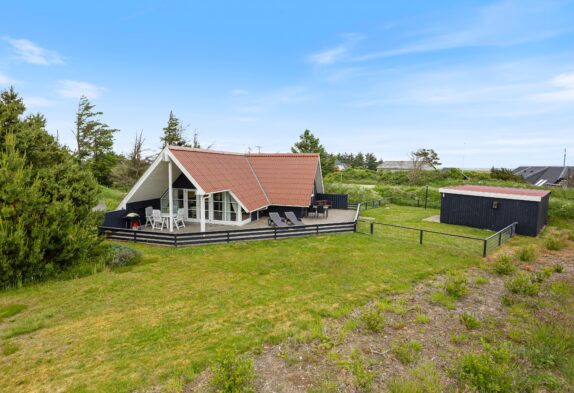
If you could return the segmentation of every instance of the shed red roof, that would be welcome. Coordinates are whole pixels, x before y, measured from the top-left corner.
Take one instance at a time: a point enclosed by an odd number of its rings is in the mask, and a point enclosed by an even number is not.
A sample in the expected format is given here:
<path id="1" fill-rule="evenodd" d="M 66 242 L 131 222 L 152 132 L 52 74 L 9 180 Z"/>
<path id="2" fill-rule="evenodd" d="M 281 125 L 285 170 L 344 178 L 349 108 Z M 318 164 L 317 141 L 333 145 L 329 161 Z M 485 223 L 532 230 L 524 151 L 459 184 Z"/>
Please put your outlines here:
<path id="1" fill-rule="evenodd" d="M 319 154 L 242 154 L 190 148 L 170 146 L 170 151 L 198 185 L 207 193 L 230 191 L 236 196 L 248 211 L 253 211 L 269 205 L 300 206 L 308 206 L 312 195 L 314 182 L 319 162 Z"/>
<path id="2" fill-rule="evenodd" d="M 446 193 L 468 195 L 488 197 L 493 197 L 507 199 L 538 201 L 550 194 L 550 191 L 544 190 L 537 190 L 521 188 L 499 187 L 476 185 L 461 185 L 459 186 L 448 187 L 439 189 L 439 192 Z"/>

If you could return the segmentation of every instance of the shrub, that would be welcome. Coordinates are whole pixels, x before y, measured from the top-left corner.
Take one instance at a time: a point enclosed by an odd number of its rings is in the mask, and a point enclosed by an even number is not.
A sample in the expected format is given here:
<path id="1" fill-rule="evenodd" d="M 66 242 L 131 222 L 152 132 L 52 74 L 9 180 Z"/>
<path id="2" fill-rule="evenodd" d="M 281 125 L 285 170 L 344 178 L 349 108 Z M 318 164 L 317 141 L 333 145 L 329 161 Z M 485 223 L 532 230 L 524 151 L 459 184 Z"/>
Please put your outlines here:
<path id="1" fill-rule="evenodd" d="M 463 275 L 459 273 L 454 274 L 450 273 L 447 277 L 444 284 L 444 290 L 446 294 L 456 299 L 458 299 L 466 295 L 468 291 L 467 286 L 467 278 Z"/>
<path id="2" fill-rule="evenodd" d="M 511 292 L 515 294 L 525 295 L 530 296 L 534 296 L 538 294 L 540 290 L 540 286 L 532 280 L 532 276 L 524 272 L 519 272 L 514 276 L 509 279 L 505 282 L 505 287 Z"/>
<path id="3" fill-rule="evenodd" d="M 541 323 L 534 327 L 530 332 L 527 351 L 528 357 L 533 365 L 540 368 L 553 368 L 558 366 L 567 359 L 574 354 L 574 333 L 569 329 L 560 324 L 553 324 Z"/>
<path id="4" fill-rule="evenodd" d="M 361 320 L 363 327 L 372 332 L 380 332 L 384 328 L 385 322 L 385 317 L 381 313 L 377 307 L 373 307 L 365 310 L 361 315 Z"/>
<path id="5" fill-rule="evenodd" d="M 365 361 L 362 355 L 359 351 L 355 349 L 351 352 L 350 359 L 350 365 L 351 371 L 355 378 L 357 388 L 359 392 L 370 392 L 372 388 L 373 379 L 373 375 L 371 371 L 369 371 L 365 363 Z"/>
<path id="6" fill-rule="evenodd" d="M 527 262 L 531 262 L 535 261 L 536 257 L 536 251 L 533 245 L 523 247 L 517 251 L 517 256 L 520 261 Z"/>
<path id="7" fill-rule="evenodd" d="M 545 247 L 549 250 L 557 251 L 562 249 L 566 246 L 565 242 L 561 239 L 556 237 L 550 237 L 546 239 L 545 243 Z"/>
<path id="8" fill-rule="evenodd" d="M 213 376 L 210 384 L 215 388 L 217 392 L 224 393 L 243 393 L 254 392 L 253 383 L 255 376 L 253 362 L 251 358 L 245 355 L 241 356 L 228 352 L 220 355 L 218 360 L 212 369 Z"/>
<path id="9" fill-rule="evenodd" d="M 415 316 L 415 321 L 420 324 L 426 324 L 430 322 L 430 317 L 425 314 L 420 313 Z"/>
<path id="10" fill-rule="evenodd" d="M 513 375 L 511 367 L 511 361 L 512 357 L 507 347 L 503 347 L 495 349 L 485 344 L 485 352 L 479 353 L 472 352 L 461 356 L 459 359 L 455 374 L 458 380 L 471 391 L 486 392 L 513 392 Z"/>
<path id="11" fill-rule="evenodd" d="M 440 376 L 437 370 L 433 364 L 429 362 L 430 363 L 423 363 L 415 368 L 409 370 L 408 375 L 398 378 L 394 378 L 389 381 L 388 387 L 389 393 L 441 393 L 447 390 L 443 384 Z"/>
<path id="12" fill-rule="evenodd" d="M 465 326 L 468 330 L 472 330 L 480 327 L 481 326 L 481 322 L 477 317 L 472 314 L 465 312 L 459 315 L 459 322 Z"/>
<path id="13" fill-rule="evenodd" d="M 486 284 L 489 282 L 488 278 L 486 277 L 480 276 L 475 278 L 475 284 L 481 285 Z"/>
<path id="14" fill-rule="evenodd" d="M 556 263 L 553 267 L 553 271 L 557 273 L 562 273 L 564 270 L 564 266 L 560 263 Z"/>
<path id="15" fill-rule="evenodd" d="M 412 341 L 410 342 L 405 342 L 397 344 L 392 347 L 392 351 L 395 356 L 402 364 L 407 365 L 413 363 L 418 360 L 422 347 L 421 343 L 417 341 Z"/>
<path id="16" fill-rule="evenodd" d="M 500 254 L 496 259 L 493 266 L 495 272 L 500 275 L 507 275 L 512 273 L 517 269 L 511 257 L 505 254 Z"/>
<path id="17" fill-rule="evenodd" d="M 531 280 L 536 283 L 541 283 L 548 279 L 552 274 L 552 270 L 547 268 L 540 270 L 533 273 L 531 277 Z"/>
<path id="18" fill-rule="evenodd" d="M 141 254 L 139 251 L 123 245 L 112 244 L 110 247 L 107 258 L 106 265 L 111 268 L 114 268 L 132 265 L 138 263 L 141 259 Z"/>

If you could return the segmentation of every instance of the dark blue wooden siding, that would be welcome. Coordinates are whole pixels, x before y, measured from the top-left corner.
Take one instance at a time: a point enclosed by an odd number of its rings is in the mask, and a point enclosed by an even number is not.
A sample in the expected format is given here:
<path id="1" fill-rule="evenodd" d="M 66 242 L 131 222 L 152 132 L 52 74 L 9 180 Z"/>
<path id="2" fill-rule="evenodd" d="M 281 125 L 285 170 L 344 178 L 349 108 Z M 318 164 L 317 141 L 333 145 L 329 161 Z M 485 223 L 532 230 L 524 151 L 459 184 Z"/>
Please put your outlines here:
<path id="1" fill-rule="evenodd" d="M 441 206 L 441 222 L 450 224 L 461 225 L 497 231 L 517 221 L 516 233 L 523 235 L 536 236 L 542 228 L 546 225 L 547 215 L 548 197 L 541 202 L 516 200 L 449 194 L 444 193 L 442 197 Z M 498 208 L 493 208 L 493 202 L 498 202 Z"/>
<path id="2" fill-rule="evenodd" d="M 315 195 L 314 200 L 329 200 L 331 203 L 331 207 L 337 209 L 348 209 L 348 194 L 330 194 L 320 193 Z"/>

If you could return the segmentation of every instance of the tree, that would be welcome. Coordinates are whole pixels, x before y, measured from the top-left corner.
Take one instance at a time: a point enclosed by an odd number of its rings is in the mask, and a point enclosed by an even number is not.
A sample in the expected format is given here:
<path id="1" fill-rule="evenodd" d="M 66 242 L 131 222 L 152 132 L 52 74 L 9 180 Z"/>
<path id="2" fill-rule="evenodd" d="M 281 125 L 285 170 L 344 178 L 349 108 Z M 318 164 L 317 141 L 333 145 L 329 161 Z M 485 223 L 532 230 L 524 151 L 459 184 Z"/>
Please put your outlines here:
<path id="1" fill-rule="evenodd" d="M 298 142 L 294 144 L 291 150 L 294 153 L 318 153 L 320 156 L 321 164 L 321 168 L 323 176 L 324 176 L 334 171 L 335 161 L 335 157 L 332 155 L 326 152 L 325 148 L 320 143 L 319 139 L 313 135 L 310 131 L 306 129 L 303 134 L 301 134 Z"/>
<path id="2" fill-rule="evenodd" d="M 440 165 L 438 154 L 432 149 L 419 149 L 410 154 L 412 165 L 412 169 L 409 174 L 410 180 L 414 183 L 416 183 L 425 167 L 435 168 Z"/>
<path id="3" fill-rule="evenodd" d="M 91 210 L 97 202 L 97 184 L 92 175 L 85 167 L 81 167 L 67 149 L 59 145 L 45 129 L 45 118 L 40 115 L 23 116 L 25 109 L 21 99 L 11 90 L 0 93 L 0 141 L 0 224 L 0 286 L 16 284 L 43 278 L 94 257 L 100 244 L 97 225 L 98 216 Z"/>
<path id="4" fill-rule="evenodd" d="M 163 144 L 162 148 L 169 145 L 176 146 L 189 146 L 188 142 L 184 137 L 184 133 L 187 127 L 184 127 L 179 119 L 170 111 L 167 127 L 163 128 L 164 134 L 160 139 Z M 194 145 L 197 141 L 198 146 L 200 142 L 194 137 Z"/>
<path id="5" fill-rule="evenodd" d="M 366 153 L 365 158 L 365 167 L 370 170 L 376 170 L 378 165 L 379 165 L 379 161 L 373 153 Z"/>
<path id="6" fill-rule="evenodd" d="M 122 188 L 130 188 L 141 177 L 150 164 L 150 157 L 145 157 L 143 145 L 145 141 L 142 130 L 142 132 L 136 134 L 132 149 L 127 155 L 121 157 L 119 164 L 114 169 L 112 172 L 112 176 L 113 184 Z"/>
<path id="7" fill-rule="evenodd" d="M 364 154 L 360 152 L 354 157 L 353 167 L 360 168 L 364 168 L 365 166 L 365 156 L 363 155 Z"/>
<path id="8" fill-rule="evenodd" d="M 524 182 L 524 180 L 521 176 L 514 173 L 511 169 L 505 168 L 498 168 L 492 167 L 490 173 L 490 177 L 494 179 L 501 180 L 517 182 Z"/>
<path id="9" fill-rule="evenodd" d="M 114 133 L 119 130 L 111 128 L 100 120 L 100 116 L 104 113 L 94 111 L 95 105 L 91 104 L 86 96 L 81 96 L 76 114 L 75 129 L 74 133 L 76 140 L 76 157 L 79 163 L 88 165 L 88 166 L 100 184 L 110 185 L 110 177 L 112 169 L 115 165 L 117 160 L 117 156 L 113 151 Z"/>

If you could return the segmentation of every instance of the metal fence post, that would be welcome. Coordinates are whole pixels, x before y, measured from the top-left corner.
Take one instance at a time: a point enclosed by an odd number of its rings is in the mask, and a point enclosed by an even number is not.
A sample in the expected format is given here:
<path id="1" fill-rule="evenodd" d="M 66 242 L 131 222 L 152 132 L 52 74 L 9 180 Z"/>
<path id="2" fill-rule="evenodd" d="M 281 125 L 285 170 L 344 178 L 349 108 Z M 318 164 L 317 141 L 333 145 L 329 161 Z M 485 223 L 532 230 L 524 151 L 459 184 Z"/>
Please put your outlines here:
<path id="1" fill-rule="evenodd" d="M 487 255 L 487 241 L 485 238 L 483 246 L 483 257 L 486 257 Z"/>
<path id="2" fill-rule="evenodd" d="M 502 230 L 499 234 L 499 238 L 498 245 L 500 246 L 502 243 Z"/>
<path id="3" fill-rule="evenodd" d="M 275 227 L 274 230 L 274 238 L 276 241 L 277 237 L 277 227 Z"/>
<path id="4" fill-rule="evenodd" d="M 230 233 L 228 230 L 227 235 L 227 243 L 231 242 L 230 241 Z"/>
<path id="5" fill-rule="evenodd" d="M 373 235 L 374 233 L 374 223 L 370 223 L 370 234 Z"/>
<path id="6" fill-rule="evenodd" d="M 420 243 L 422 246 L 423 242 L 423 232 L 425 231 L 421 230 L 420 231 Z"/>
<path id="7" fill-rule="evenodd" d="M 316 225 L 316 233 L 318 236 L 319 232 L 319 225 Z"/>
<path id="8" fill-rule="evenodd" d="M 134 244 L 136 242 L 137 232 L 136 230 L 133 230 L 133 240 Z"/>
<path id="9" fill-rule="evenodd" d="M 174 246 L 177 247 L 178 245 L 177 240 L 177 236 L 179 235 L 175 234 L 174 235 Z"/>

